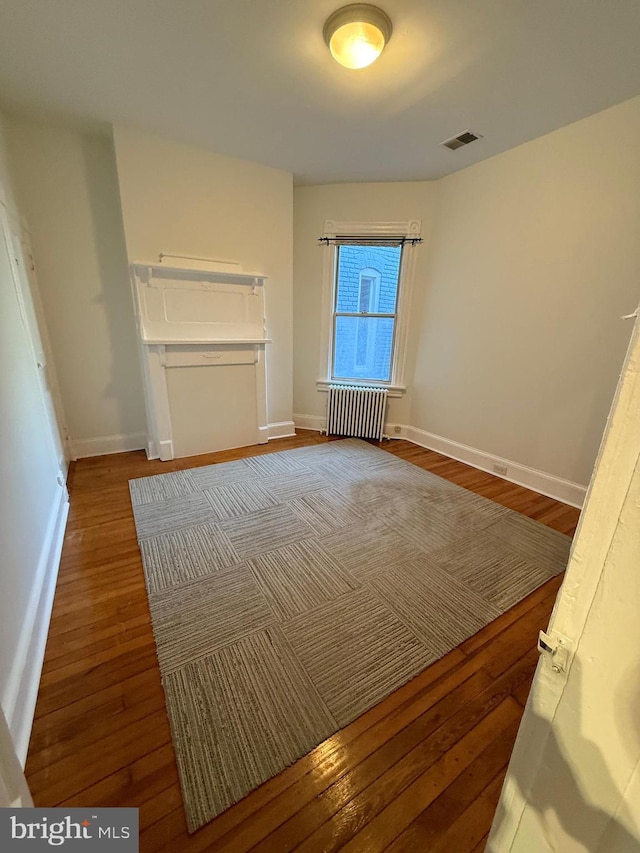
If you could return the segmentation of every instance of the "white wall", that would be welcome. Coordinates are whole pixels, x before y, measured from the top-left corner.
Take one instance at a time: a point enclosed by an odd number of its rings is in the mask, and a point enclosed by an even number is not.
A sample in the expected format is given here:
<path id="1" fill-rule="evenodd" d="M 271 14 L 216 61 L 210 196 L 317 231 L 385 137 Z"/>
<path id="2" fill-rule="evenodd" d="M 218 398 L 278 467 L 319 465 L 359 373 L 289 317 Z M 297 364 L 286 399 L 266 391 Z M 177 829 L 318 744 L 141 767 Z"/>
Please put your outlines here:
<path id="1" fill-rule="evenodd" d="M 412 422 L 416 427 L 581 484 L 588 483 L 630 332 L 630 324 L 619 319 L 637 307 L 640 290 L 640 99 L 636 98 L 438 181 L 438 202 L 414 386 Z"/>
<path id="2" fill-rule="evenodd" d="M 323 235 L 325 220 L 352 221 L 403 221 L 421 219 L 424 243 L 416 248 L 416 262 L 408 341 L 405 379 L 409 387 L 405 396 L 389 400 L 388 422 L 409 423 L 412 383 L 419 330 L 418 322 L 427 285 L 427 264 L 435 202 L 435 186 L 428 182 L 401 182 L 396 183 L 338 184 L 334 185 L 297 187 L 294 193 L 294 410 L 298 415 L 325 417 L 327 394 L 316 390 L 316 380 L 327 378 L 320 375 L 322 276 L 323 248 L 318 245 L 318 238 Z"/>
<path id="3" fill-rule="evenodd" d="M 264 273 L 270 277 L 266 287 L 267 332 L 274 343 L 267 345 L 267 402 L 269 423 L 292 421 L 292 175 L 249 162 L 218 155 L 210 151 L 172 142 L 130 129 L 116 127 L 114 131 L 119 183 L 129 260 L 157 261 L 160 253 L 197 256 L 241 262 L 243 270 Z"/>
<path id="4" fill-rule="evenodd" d="M 15 177 L 17 203 L 30 228 L 40 289 L 72 444 L 83 456 L 111 448 L 142 447 L 145 428 L 143 397 L 135 338 L 135 328 L 112 142 L 108 135 L 101 136 L 56 124 L 13 118 L 8 121 L 8 141 L 12 169 Z"/>
<path id="5" fill-rule="evenodd" d="M 66 516 L 66 491 L 63 480 L 57 481 L 60 471 L 31 341 L 18 294 L 16 269 L 6 243 L 1 220 L 7 216 L 3 206 L 0 211 L 0 538 L 3 547 L 0 565 L 0 702 L 6 715 L 18 754 L 24 759 L 43 655 L 60 544 Z M 9 210 L 13 208 L 14 191 L 6 150 L 6 122 L 0 115 L 0 180 Z"/>

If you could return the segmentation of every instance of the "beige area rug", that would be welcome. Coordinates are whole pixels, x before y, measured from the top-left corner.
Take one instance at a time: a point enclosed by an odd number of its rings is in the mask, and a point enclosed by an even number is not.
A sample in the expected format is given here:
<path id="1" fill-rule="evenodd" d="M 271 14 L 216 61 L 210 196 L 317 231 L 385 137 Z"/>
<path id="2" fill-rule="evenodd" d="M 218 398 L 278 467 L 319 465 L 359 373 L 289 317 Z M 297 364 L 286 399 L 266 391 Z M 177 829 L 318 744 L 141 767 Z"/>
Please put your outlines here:
<path id="1" fill-rule="evenodd" d="M 130 481 L 130 486 L 160 665 L 180 775 L 188 826 L 192 832 L 326 739 L 563 569 L 569 556 L 570 538 L 359 440 L 349 439 Z"/>

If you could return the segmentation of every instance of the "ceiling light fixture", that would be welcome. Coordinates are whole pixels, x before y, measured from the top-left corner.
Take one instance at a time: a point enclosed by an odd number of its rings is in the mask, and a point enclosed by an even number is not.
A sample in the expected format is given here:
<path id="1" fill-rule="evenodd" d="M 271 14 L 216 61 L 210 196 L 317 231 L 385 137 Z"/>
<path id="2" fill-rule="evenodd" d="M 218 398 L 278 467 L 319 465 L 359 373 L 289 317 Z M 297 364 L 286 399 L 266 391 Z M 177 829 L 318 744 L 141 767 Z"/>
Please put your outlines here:
<path id="1" fill-rule="evenodd" d="M 392 22 L 386 13 L 375 6 L 365 3 L 354 3 L 341 8 L 332 13 L 326 21 L 323 32 L 324 38 L 334 59 L 348 69 L 359 69 L 368 66 L 378 58 L 392 34 Z"/>

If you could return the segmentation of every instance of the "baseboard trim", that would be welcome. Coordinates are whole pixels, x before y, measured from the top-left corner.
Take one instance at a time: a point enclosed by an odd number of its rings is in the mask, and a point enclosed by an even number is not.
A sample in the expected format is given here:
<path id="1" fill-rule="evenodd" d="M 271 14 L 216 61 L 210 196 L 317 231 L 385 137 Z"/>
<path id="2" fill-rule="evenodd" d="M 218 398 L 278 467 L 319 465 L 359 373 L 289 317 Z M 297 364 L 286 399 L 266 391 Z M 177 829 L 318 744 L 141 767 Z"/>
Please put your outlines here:
<path id="1" fill-rule="evenodd" d="M 294 436 L 296 425 L 292 419 L 291 421 L 279 422 L 268 424 L 268 439 L 270 440 L 274 439 Z"/>
<path id="2" fill-rule="evenodd" d="M 295 436 L 295 425 L 294 421 L 287 421 L 285 422 L 278 422 L 269 424 L 265 427 L 259 427 L 259 443 L 265 443 L 273 439 Z M 146 435 L 142 446 L 146 451 L 147 459 L 169 459 L 173 458 L 173 447 L 171 442 L 160 442 L 158 446 L 155 441 L 148 441 Z M 122 452 L 118 450 L 111 450 L 105 452 Z M 163 457 L 163 452 L 172 454 Z M 101 454 L 91 453 L 86 455 L 105 455 Z M 136 448 L 123 448 L 126 449 L 138 449 Z M 137 439 L 138 435 L 133 437 Z"/>
<path id="3" fill-rule="evenodd" d="M 430 449 L 511 482 L 575 507 L 581 510 L 586 495 L 587 487 L 521 464 L 428 432 L 411 426 L 407 426 L 405 438 L 415 444 Z M 506 473 L 499 473 L 494 470 L 494 464 L 506 467 Z"/>
<path id="4" fill-rule="evenodd" d="M 72 456 L 74 460 L 91 457 L 143 449 L 147 448 L 147 437 L 145 433 L 135 433 L 131 434 L 118 434 L 85 439 L 72 439 L 70 443 Z"/>
<path id="5" fill-rule="evenodd" d="M 412 426 L 386 422 L 385 427 L 385 438 L 394 439 L 405 439 L 417 445 L 437 452 L 503 479 L 575 507 L 581 509 L 585 499 L 587 487 L 521 464 L 460 443 Z M 326 424 L 326 418 L 316 415 L 294 414 L 295 426 L 301 429 L 324 431 Z M 506 468 L 506 473 L 499 473 L 494 470 L 495 464 Z"/>
<path id="6" fill-rule="evenodd" d="M 69 506 L 67 488 L 63 486 L 58 489 L 55 502 L 52 508 L 35 578 L 16 653 L 8 680 L 3 703 L 9 728 L 17 755 L 23 767 L 26 760 L 43 662 Z"/>
<path id="7" fill-rule="evenodd" d="M 301 429 L 306 429 L 316 431 L 323 431 L 326 427 L 326 418 L 322 416 L 298 414 L 294 413 L 293 415 L 295 427 Z"/>

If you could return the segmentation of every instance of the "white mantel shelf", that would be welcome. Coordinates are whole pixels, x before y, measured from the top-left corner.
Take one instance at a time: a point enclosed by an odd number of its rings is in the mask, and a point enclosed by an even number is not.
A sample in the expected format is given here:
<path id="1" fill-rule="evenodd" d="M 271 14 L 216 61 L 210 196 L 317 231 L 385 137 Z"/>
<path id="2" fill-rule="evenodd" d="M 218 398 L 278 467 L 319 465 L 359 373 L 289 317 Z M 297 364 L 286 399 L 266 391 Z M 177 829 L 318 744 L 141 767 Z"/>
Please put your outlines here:
<path id="1" fill-rule="evenodd" d="M 223 346 L 236 345 L 240 346 L 245 345 L 259 345 L 271 343 L 273 339 L 267 338 L 243 339 L 223 339 L 211 337 L 198 339 L 193 337 L 185 338 L 181 337 L 173 338 L 151 338 L 141 337 L 142 343 L 146 345 L 182 346 L 189 345 L 206 345 Z"/>
<path id="2" fill-rule="evenodd" d="M 213 281 L 221 283 L 255 286 L 257 284 L 263 284 L 269 277 L 261 273 L 220 271 L 169 266 L 161 264 L 141 262 L 137 261 L 132 264 L 134 274 L 144 279 L 149 277 L 168 278 L 176 280 L 205 281 Z"/>

